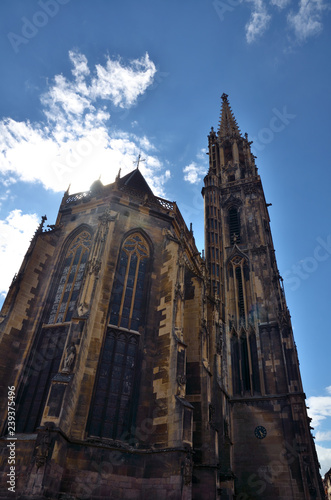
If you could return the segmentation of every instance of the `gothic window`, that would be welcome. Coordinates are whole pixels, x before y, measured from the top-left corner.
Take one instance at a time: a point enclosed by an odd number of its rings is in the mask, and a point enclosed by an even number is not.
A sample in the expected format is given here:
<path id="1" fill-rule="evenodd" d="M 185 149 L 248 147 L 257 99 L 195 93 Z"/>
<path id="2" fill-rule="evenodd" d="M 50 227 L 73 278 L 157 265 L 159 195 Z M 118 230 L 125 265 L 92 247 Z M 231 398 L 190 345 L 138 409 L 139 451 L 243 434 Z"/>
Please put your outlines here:
<path id="1" fill-rule="evenodd" d="M 242 276 L 242 267 L 237 267 L 235 268 L 235 272 L 237 283 L 237 294 L 238 308 L 239 316 L 240 320 L 245 320 L 245 313 L 244 294 Z"/>
<path id="2" fill-rule="evenodd" d="M 89 422 L 89 435 L 99 437 L 125 440 L 128 437 L 132 422 L 136 396 L 134 392 L 137 366 L 139 335 L 121 331 L 108 327 L 103 348 L 98 372 L 94 398 L 91 408 Z"/>
<path id="3" fill-rule="evenodd" d="M 251 330 L 248 337 L 244 331 L 243 331 L 240 337 L 234 332 L 231 338 L 231 350 L 232 372 L 232 380 L 233 394 L 236 395 L 244 394 L 248 392 L 255 393 L 260 393 L 260 381 L 259 374 L 258 357 L 255 333 Z"/>
<path id="4" fill-rule="evenodd" d="M 250 374 L 249 365 L 248 352 L 247 339 L 245 334 L 244 333 L 241 337 L 241 365 L 242 377 L 243 391 L 249 391 L 250 389 Z"/>
<path id="5" fill-rule="evenodd" d="M 70 245 L 66 253 L 61 270 L 60 278 L 52 304 L 51 311 L 47 323 L 49 324 L 62 323 L 71 320 L 81 286 L 85 268 L 88 258 L 89 251 L 91 244 L 91 234 L 87 231 L 81 231 L 75 238 Z"/>
<path id="6" fill-rule="evenodd" d="M 116 326 L 135 330 L 137 331 L 143 320 L 144 312 L 144 289 L 147 267 L 150 255 L 149 246 L 140 233 L 134 233 L 125 239 L 120 255 L 117 273 L 112 293 L 111 302 L 110 324 Z"/>
<path id="7" fill-rule="evenodd" d="M 240 364 L 239 345 L 238 338 L 236 335 L 232 335 L 231 338 L 231 356 L 232 374 L 233 394 L 236 395 L 240 395 L 241 391 L 240 374 Z"/>
<path id="8" fill-rule="evenodd" d="M 58 372 L 67 335 L 68 325 L 54 328 L 43 328 L 36 346 L 30 357 L 28 365 L 26 382 L 19 392 L 17 401 L 18 405 L 17 418 L 17 432 L 33 432 L 40 423 L 42 416 L 52 378 Z"/>
<path id="9" fill-rule="evenodd" d="M 232 244 L 236 243 L 240 243 L 240 222 L 239 213 L 237 209 L 238 208 L 232 207 L 229 211 L 229 221 L 230 239 L 230 243 Z"/>

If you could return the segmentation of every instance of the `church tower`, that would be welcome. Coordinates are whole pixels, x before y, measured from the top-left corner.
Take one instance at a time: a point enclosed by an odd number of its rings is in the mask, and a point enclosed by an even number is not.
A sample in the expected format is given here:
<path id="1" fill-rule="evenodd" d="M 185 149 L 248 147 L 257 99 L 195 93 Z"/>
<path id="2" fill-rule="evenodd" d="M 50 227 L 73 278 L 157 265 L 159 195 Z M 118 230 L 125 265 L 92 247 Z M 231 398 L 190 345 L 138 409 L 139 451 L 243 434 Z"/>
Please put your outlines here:
<path id="1" fill-rule="evenodd" d="M 45 215 L 34 236 L 20 268 L 11 285 L 0 315 L 0 497 L 24 500 L 105 500 L 111 499 L 236 500 L 321 500 L 323 495 L 316 454 L 310 431 L 291 323 L 276 262 L 263 190 L 247 136 L 242 136 L 224 93 L 219 130 L 209 132 L 209 170 L 204 185 L 206 257 L 202 257 L 176 203 L 154 195 L 138 168 L 105 186 L 97 179 L 86 193 L 64 194 L 55 223 L 44 228 Z"/>
<path id="2" fill-rule="evenodd" d="M 270 228 L 268 210 L 261 182 L 247 136 L 241 134 L 228 101 L 228 96 L 223 93 L 221 115 L 218 132 L 212 128 L 208 137 L 209 155 L 209 170 L 204 180 L 205 228 L 206 263 L 210 278 L 209 292 L 218 308 L 221 345 L 215 366 L 217 383 L 214 395 L 218 416 L 222 498 L 231 498 L 231 483 L 237 499 L 299 499 L 323 498 L 315 449 L 311 435 L 300 374 L 298 359 L 281 277 L 278 271 Z"/>

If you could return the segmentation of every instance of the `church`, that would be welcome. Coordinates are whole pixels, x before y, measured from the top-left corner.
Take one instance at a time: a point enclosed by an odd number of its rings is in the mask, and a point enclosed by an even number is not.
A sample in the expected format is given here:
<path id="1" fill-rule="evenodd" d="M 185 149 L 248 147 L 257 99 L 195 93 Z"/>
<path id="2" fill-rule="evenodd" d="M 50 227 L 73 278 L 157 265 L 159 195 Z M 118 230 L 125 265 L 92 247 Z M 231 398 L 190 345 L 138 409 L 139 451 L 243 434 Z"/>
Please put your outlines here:
<path id="1" fill-rule="evenodd" d="M 88 192 L 64 193 L 55 224 L 44 228 L 45 216 L 36 232 L 4 302 L 0 319 L 0 413 L 1 417 L 0 460 L 1 487 L 0 498 L 83 500 L 130 499 L 217 500 L 281 500 L 324 499 L 324 493 L 300 375 L 299 363 L 281 277 L 276 262 L 267 205 L 247 134 L 241 135 L 227 96 L 223 94 L 219 130 L 211 129 L 208 138 L 209 169 L 202 188 L 204 206 L 205 254 L 198 251 L 192 230 L 187 227 L 177 203 L 155 196 L 138 168 L 108 185 L 95 181 Z"/>

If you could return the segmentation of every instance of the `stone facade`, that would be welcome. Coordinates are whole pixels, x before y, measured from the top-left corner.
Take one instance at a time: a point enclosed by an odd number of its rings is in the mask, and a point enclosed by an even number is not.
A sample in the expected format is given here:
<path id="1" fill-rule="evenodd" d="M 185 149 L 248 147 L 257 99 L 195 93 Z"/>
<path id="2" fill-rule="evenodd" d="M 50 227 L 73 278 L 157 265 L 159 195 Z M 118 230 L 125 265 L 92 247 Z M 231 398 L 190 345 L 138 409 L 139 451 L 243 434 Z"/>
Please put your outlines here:
<path id="1" fill-rule="evenodd" d="M 325 491 L 325 498 L 328 500 L 330 500 L 331 498 L 331 469 L 329 469 L 329 470 L 325 475 L 323 481 L 323 483 Z"/>
<path id="2" fill-rule="evenodd" d="M 206 258 L 202 258 L 175 202 L 155 197 L 138 169 L 106 186 L 96 180 L 89 192 L 64 195 L 55 224 L 45 231 L 43 218 L 5 301 L 1 314 L 0 361 L 2 436 L 0 443 L 1 498 L 8 498 L 8 440 L 15 438 L 15 490 L 10 497 L 25 499 L 146 499 L 225 499 L 322 499 L 323 493 L 316 453 L 311 435 L 290 318 L 274 253 L 265 198 L 247 137 L 242 137 L 233 116 L 225 94 L 219 131 L 209 133 L 210 166 L 204 185 Z M 7 413 L 8 387 L 16 387 L 16 429 L 13 438 Z"/>

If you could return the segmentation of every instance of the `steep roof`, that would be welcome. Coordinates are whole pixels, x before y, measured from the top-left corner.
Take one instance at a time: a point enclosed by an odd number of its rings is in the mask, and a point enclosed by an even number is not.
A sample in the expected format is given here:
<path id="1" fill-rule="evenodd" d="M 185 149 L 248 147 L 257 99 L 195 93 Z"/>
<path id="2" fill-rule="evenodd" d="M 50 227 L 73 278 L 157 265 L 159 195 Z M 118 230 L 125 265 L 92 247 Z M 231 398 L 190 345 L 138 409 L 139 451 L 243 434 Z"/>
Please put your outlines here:
<path id="1" fill-rule="evenodd" d="M 121 187 L 130 187 L 145 193 L 151 196 L 155 196 L 138 168 L 136 168 L 131 172 L 123 177 L 118 179 L 118 185 Z"/>

